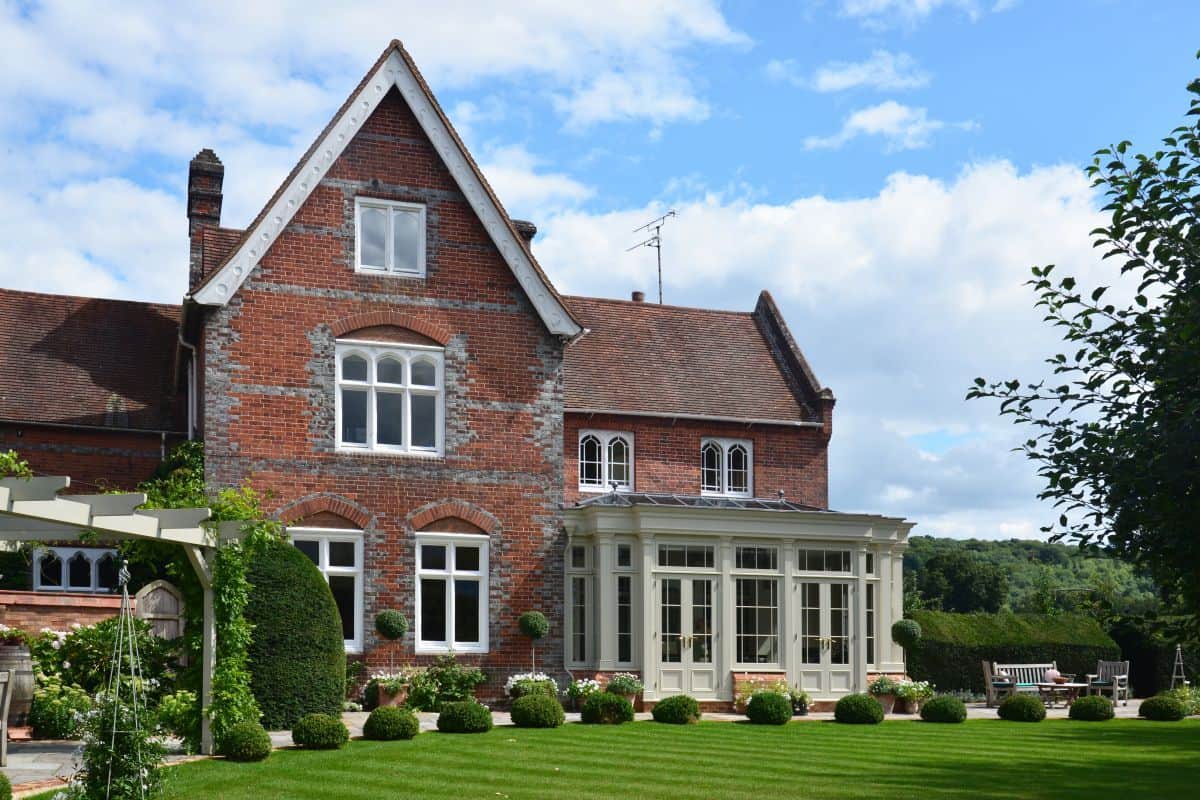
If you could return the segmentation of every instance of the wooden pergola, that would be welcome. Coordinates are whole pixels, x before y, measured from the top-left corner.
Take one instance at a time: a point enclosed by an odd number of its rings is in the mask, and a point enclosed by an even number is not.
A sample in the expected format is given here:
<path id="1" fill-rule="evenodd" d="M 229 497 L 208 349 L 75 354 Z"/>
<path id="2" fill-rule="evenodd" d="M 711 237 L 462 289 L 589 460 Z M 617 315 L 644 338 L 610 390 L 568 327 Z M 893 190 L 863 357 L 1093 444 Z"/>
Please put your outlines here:
<path id="1" fill-rule="evenodd" d="M 0 478 L 0 541 L 31 542 L 87 539 L 96 541 L 145 540 L 169 542 L 183 547 L 203 589 L 202 680 L 201 751 L 211 755 L 213 744 L 207 711 L 211 702 L 216 643 L 211 558 L 220 541 L 240 537 L 241 522 L 221 523 L 218 529 L 203 524 L 212 516 L 209 508 L 163 509 L 140 509 L 147 496 L 141 493 L 82 495 L 59 494 L 70 485 L 70 477 Z"/>

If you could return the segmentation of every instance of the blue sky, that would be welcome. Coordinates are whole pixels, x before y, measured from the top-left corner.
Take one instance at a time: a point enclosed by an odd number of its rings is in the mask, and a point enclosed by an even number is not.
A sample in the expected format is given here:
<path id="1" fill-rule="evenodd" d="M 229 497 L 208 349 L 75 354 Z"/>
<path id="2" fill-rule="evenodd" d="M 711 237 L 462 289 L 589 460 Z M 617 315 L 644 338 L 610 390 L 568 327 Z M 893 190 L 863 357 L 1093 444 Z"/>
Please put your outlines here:
<path id="1" fill-rule="evenodd" d="M 760 288 L 771 289 L 817 372 L 839 398 L 831 460 L 831 497 L 834 507 L 906 515 L 938 535 L 1035 536 L 1054 513 L 1033 498 L 1039 486 L 1032 466 L 1010 452 L 1020 436 L 988 406 L 961 399 L 973 376 L 1036 375 L 1055 345 L 1022 285 L 1032 264 L 1057 263 L 1091 283 L 1107 280 L 1086 235 L 1103 217 L 1082 170 L 1097 147 L 1126 137 L 1148 149 L 1183 119 L 1187 82 L 1196 75 L 1200 5 L 1124 0 L 835 0 L 789 3 L 664 0 L 458 2 L 208 4 L 172 6 L 132 1 L 118 4 L 0 2 L 0 103 L 0 285 L 12 288 L 177 302 L 186 272 L 184 194 L 187 159 L 211 145 L 227 164 L 225 225 L 245 225 L 393 35 L 403 39 L 511 213 L 539 224 L 535 252 L 556 283 L 566 292 L 619 296 L 654 286 L 652 251 L 626 252 L 638 224 L 673 207 L 680 213 L 665 229 L 666 300 L 676 304 L 750 309 Z"/>

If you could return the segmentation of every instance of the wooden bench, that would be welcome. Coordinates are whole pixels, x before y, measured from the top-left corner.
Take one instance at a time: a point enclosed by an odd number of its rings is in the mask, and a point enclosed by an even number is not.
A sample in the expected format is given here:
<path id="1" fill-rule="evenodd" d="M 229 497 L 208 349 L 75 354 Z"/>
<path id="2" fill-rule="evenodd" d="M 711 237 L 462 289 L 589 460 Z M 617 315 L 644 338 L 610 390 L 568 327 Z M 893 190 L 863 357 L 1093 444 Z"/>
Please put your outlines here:
<path id="1" fill-rule="evenodd" d="M 1039 692 L 1037 684 L 1045 681 L 1045 675 L 1048 670 L 1057 670 L 1056 661 L 1047 663 L 1023 664 L 1008 664 L 994 663 L 991 670 L 992 686 L 998 692 L 1006 688 L 1008 693 L 1028 693 L 1035 694 Z M 991 700 L 991 692 L 988 699 Z"/>

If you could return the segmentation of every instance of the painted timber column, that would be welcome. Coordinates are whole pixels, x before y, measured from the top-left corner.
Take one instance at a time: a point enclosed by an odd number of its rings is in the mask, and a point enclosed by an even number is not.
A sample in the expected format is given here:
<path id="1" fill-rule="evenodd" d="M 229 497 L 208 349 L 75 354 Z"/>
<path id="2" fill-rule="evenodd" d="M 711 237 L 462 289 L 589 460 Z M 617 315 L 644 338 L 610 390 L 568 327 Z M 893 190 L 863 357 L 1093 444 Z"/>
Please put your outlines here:
<path id="1" fill-rule="evenodd" d="M 721 536 L 719 542 L 717 563 L 720 569 L 717 586 L 717 598 L 720 624 L 715 631 L 716 645 L 714 649 L 718 659 L 718 673 L 717 696 L 732 700 L 734 688 L 732 674 L 736 660 L 736 619 L 734 581 L 732 574 L 734 563 L 734 547 L 732 538 L 728 536 Z"/>
<path id="2" fill-rule="evenodd" d="M 877 629 L 876 633 L 877 639 L 876 668 L 879 672 L 891 671 L 891 665 L 894 660 L 890 629 L 894 620 L 891 586 L 892 582 L 891 576 L 893 559 L 890 546 L 884 546 L 875 550 L 877 583 L 876 588 L 877 617 L 876 622 Z"/>
<path id="3" fill-rule="evenodd" d="M 904 662 L 904 655 L 899 645 L 892 641 L 891 632 L 891 625 L 903 616 L 903 561 L 902 554 L 905 546 L 896 545 L 891 548 L 891 568 L 889 576 L 890 584 L 887 591 L 891 599 L 891 617 L 886 620 L 886 630 L 884 634 L 889 645 L 889 661 L 898 666 L 902 666 Z"/>
<path id="4" fill-rule="evenodd" d="M 612 534 L 597 534 L 595 554 L 596 561 L 594 594 L 596 605 L 597 633 L 597 664 L 600 671 L 616 671 L 617 638 L 614 565 L 615 544 Z"/>
<path id="5" fill-rule="evenodd" d="M 779 579 L 782 583 L 779 590 L 780 636 L 779 660 L 782 670 L 786 673 L 789 684 L 798 688 L 800 679 L 797 656 L 799 628 L 798 595 L 798 583 L 794 578 L 798 546 L 796 540 L 786 540 L 780 543 L 783 549 L 781 563 L 782 571 Z"/>
<path id="6" fill-rule="evenodd" d="M 653 537 L 646 537 L 638 533 L 641 549 L 642 623 L 642 679 L 650 699 L 659 698 L 658 678 L 660 651 L 658 647 L 658 627 L 655 617 L 657 605 L 657 599 L 654 589 L 655 543 Z"/>
<path id="7" fill-rule="evenodd" d="M 856 544 L 853 549 L 855 580 L 854 602 L 852 604 L 853 643 L 854 673 L 854 684 L 851 691 L 860 692 L 866 691 L 867 681 L 867 666 L 866 643 L 867 634 L 866 611 L 866 598 L 867 546 L 863 544 Z"/>

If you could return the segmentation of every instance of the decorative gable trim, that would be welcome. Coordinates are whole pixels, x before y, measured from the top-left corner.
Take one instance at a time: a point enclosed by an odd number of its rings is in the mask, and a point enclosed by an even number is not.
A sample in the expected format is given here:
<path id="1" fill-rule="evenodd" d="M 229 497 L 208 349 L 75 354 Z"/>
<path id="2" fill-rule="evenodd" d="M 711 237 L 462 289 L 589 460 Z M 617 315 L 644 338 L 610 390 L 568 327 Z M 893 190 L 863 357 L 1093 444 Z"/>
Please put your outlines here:
<path id="1" fill-rule="evenodd" d="M 572 338 L 582 334 L 582 327 L 576 322 L 534 260 L 440 109 L 398 41 L 392 43 L 378 64 L 331 123 L 222 265 L 193 292 L 192 299 L 203 305 L 222 306 L 228 303 L 325 175 L 393 86 L 398 89 L 446 166 L 549 331 L 554 334 Z"/>

